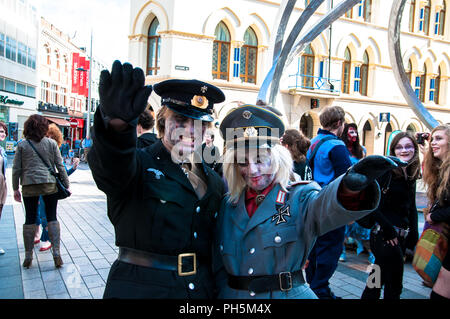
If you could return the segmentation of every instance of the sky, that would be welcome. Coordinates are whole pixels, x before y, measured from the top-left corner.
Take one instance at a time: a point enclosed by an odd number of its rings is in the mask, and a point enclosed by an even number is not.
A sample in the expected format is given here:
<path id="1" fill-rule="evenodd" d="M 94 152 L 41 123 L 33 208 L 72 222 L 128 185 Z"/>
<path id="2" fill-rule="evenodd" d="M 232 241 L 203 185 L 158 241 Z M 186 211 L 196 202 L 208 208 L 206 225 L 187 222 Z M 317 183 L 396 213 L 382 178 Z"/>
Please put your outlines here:
<path id="1" fill-rule="evenodd" d="M 92 28 L 93 40 L 93 56 L 110 68 L 114 59 L 118 59 L 123 62 L 128 60 L 128 45 L 130 6 L 130 0 L 38 0 L 31 0 L 30 2 L 36 7 L 41 15 L 58 29 L 73 38 L 72 42 L 79 47 L 87 47 L 88 53 L 90 52 L 90 33 Z"/>

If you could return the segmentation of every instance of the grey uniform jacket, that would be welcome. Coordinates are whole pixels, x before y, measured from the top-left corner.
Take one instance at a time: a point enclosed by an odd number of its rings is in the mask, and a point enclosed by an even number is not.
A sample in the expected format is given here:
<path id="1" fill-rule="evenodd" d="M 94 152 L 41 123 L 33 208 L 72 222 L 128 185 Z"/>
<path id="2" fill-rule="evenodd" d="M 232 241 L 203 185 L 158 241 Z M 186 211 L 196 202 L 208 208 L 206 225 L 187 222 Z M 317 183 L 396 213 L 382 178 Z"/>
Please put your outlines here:
<path id="1" fill-rule="evenodd" d="M 245 191 L 241 196 L 236 206 L 232 204 L 225 198 L 222 204 L 218 225 L 218 235 L 216 245 L 218 262 L 215 266 L 218 280 L 219 292 L 219 298 L 273 298 L 282 299 L 313 298 L 314 295 L 307 285 L 302 285 L 287 292 L 277 291 L 255 294 L 250 291 L 232 289 L 228 286 L 223 271 L 223 267 L 228 274 L 239 276 L 273 275 L 282 272 L 293 272 L 302 268 L 317 237 L 331 230 L 367 215 L 379 205 L 380 193 L 379 187 L 376 182 L 366 189 L 367 200 L 363 211 L 351 211 L 346 209 L 338 202 L 337 193 L 343 175 L 322 189 L 316 182 L 298 184 L 288 188 L 289 194 L 283 195 L 281 186 L 277 184 L 269 193 L 250 219 L 247 213 L 245 203 Z M 281 207 L 275 201 L 283 202 L 283 198 L 288 198 Z M 285 214 L 288 206 L 289 215 Z"/>

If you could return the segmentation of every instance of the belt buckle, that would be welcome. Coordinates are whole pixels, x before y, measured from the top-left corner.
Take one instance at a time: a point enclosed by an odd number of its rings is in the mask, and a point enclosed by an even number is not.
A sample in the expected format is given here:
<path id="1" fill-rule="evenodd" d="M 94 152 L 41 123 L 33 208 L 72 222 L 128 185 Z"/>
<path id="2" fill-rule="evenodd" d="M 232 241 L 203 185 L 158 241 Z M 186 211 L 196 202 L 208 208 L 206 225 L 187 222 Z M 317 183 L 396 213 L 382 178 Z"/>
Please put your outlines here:
<path id="1" fill-rule="evenodd" d="M 197 272 L 196 253 L 183 253 L 178 255 L 178 275 L 181 276 L 186 276 L 195 275 Z M 188 257 L 192 257 L 193 259 L 193 271 L 183 272 L 182 268 L 183 264 L 183 258 L 187 258 Z"/>
<path id="2" fill-rule="evenodd" d="M 280 272 L 279 274 L 279 278 L 280 290 L 284 292 L 287 291 L 291 290 L 293 286 L 292 279 L 292 277 L 291 272 Z M 283 288 L 283 281 L 282 279 L 283 275 L 287 275 L 288 281 L 289 284 L 287 289 Z"/>

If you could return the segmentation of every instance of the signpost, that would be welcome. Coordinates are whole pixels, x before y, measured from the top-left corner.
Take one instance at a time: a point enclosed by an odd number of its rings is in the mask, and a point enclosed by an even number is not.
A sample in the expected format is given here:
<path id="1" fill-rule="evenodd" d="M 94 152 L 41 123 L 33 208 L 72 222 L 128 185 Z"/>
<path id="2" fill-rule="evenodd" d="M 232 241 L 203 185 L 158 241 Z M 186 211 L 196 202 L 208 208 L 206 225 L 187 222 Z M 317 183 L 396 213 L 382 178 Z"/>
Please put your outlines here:
<path id="1" fill-rule="evenodd" d="M 77 119 L 73 118 L 71 119 L 70 120 L 70 126 L 72 129 L 72 134 L 71 145 L 71 149 L 73 149 L 74 135 L 75 130 L 78 126 L 78 122 Z"/>

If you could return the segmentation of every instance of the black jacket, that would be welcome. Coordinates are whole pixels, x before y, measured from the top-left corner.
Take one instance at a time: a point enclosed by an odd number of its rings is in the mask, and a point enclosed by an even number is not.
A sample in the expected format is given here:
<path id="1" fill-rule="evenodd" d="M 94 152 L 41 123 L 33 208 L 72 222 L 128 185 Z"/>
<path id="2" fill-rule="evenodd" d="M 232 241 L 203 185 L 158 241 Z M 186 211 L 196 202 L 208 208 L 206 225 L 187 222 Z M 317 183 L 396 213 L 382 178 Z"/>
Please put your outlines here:
<path id="1" fill-rule="evenodd" d="M 406 247 L 413 250 L 418 240 L 418 219 L 416 203 L 416 180 L 408 180 L 401 176 L 396 175 L 391 172 L 388 172 L 377 180 L 381 188 L 382 194 L 379 206 L 376 211 L 369 215 L 373 222 L 377 222 L 381 227 L 384 239 L 389 240 L 397 237 L 394 226 L 405 229 L 409 228 L 410 232 L 406 239 Z M 358 223 L 362 224 L 359 220 Z"/>
<path id="2" fill-rule="evenodd" d="M 144 133 L 137 138 L 137 148 L 143 148 L 151 145 L 158 141 L 157 135 L 153 133 Z"/>
<path id="3" fill-rule="evenodd" d="M 143 149 L 136 149 L 136 132 L 134 126 L 120 133 L 105 128 L 99 110 L 94 117 L 93 147 L 87 156 L 96 185 L 107 195 L 107 204 L 108 216 L 114 226 L 116 238 L 115 245 L 160 254 L 177 256 L 178 254 L 196 252 L 200 265 L 196 276 L 178 277 L 177 272 L 141 267 L 116 261 L 112 266 L 105 290 L 105 297 L 162 298 L 205 298 L 212 297 L 213 285 L 210 269 L 210 259 L 213 240 L 213 232 L 223 193 L 223 182 L 217 174 L 203 163 L 199 164 L 207 182 L 207 191 L 204 197 L 199 200 L 191 184 L 180 167 L 171 160 L 170 154 L 159 140 L 151 146 Z M 189 288 L 190 283 L 194 284 L 195 290 Z"/>

